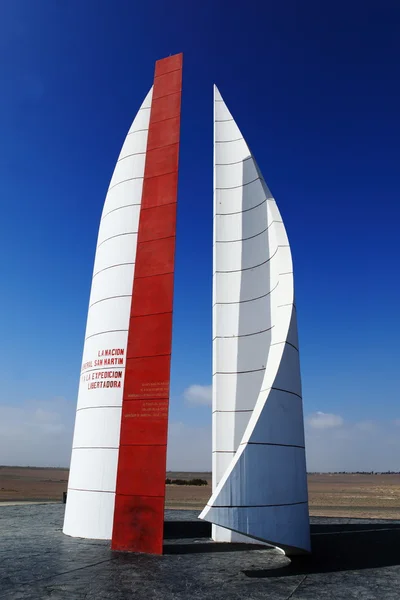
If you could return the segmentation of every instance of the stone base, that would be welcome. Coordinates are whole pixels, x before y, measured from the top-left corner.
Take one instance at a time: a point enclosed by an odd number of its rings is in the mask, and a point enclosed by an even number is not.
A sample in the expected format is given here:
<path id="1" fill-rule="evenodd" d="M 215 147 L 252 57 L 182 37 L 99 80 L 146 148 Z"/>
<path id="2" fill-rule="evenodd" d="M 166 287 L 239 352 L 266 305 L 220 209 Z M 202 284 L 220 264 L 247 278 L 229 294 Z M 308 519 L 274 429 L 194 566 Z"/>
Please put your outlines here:
<path id="1" fill-rule="evenodd" d="M 400 587 L 400 521 L 313 518 L 312 525 L 313 554 L 309 556 L 290 559 L 273 549 L 251 544 L 212 542 L 210 525 L 197 519 L 198 511 L 166 511 L 164 556 L 111 552 L 109 541 L 89 540 L 68 537 L 62 534 L 64 504 L 0 505 L 0 596 L 2 600 L 84 600 L 187 600 L 224 600 L 235 598 L 286 600 L 318 600 L 327 596 L 340 600 L 359 597 L 386 600 L 397 598 Z"/>

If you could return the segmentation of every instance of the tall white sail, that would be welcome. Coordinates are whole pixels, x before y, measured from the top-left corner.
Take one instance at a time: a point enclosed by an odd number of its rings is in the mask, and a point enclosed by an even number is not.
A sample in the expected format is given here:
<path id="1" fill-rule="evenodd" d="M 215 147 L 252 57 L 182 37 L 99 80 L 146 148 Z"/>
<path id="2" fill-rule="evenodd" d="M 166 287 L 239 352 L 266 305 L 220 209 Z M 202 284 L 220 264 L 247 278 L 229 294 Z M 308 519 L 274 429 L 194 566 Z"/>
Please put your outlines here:
<path id="1" fill-rule="evenodd" d="M 138 112 L 126 137 L 113 173 L 105 201 L 99 229 L 87 321 L 73 443 L 64 526 L 63 532 L 71 536 L 100 539 L 111 539 L 113 523 L 123 390 L 126 361 L 126 351 L 130 314 L 138 231 L 152 95 L 151 89 Z"/>
<path id="2" fill-rule="evenodd" d="M 292 259 L 286 231 L 276 204 L 239 129 L 215 86 L 214 93 L 214 220 L 213 325 L 213 495 L 199 517 L 214 523 L 213 536 L 216 541 L 230 541 L 248 538 L 264 541 L 292 553 L 310 550 L 308 506 L 302 402 L 296 315 L 294 300 Z"/>

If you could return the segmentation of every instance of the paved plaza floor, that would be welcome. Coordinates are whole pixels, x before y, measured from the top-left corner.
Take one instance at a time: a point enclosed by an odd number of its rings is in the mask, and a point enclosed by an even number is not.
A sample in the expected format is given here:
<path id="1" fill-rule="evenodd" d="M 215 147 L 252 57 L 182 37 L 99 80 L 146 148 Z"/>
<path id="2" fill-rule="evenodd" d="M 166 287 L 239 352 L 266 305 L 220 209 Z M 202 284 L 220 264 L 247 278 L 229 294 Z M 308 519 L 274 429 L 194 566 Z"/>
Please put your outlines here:
<path id="1" fill-rule="evenodd" d="M 159 600 L 305 600 L 400 599 L 400 521 L 312 518 L 312 535 L 313 555 L 306 557 L 289 559 L 275 550 L 252 545 L 216 544 L 209 540 L 210 529 L 208 524 L 197 520 L 197 511 L 166 511 L 165 556 L 112 553 L 109 542 L 71 538 L 62 534 L 64 504 L 32 504 L 0 507 L 0 598 L 7 600 Z"/>

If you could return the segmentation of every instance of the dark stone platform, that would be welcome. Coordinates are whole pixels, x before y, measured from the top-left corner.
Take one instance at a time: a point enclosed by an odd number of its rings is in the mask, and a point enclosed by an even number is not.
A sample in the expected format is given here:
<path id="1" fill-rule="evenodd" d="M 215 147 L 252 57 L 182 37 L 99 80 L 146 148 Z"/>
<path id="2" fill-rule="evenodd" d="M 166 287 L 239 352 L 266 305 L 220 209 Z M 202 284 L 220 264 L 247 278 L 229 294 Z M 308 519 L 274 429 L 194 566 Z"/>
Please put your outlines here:
<path id="1" fill-rule="evenodd" d="M 127 600 L 305 600 L 400 599 L 400 521 L 318 518 L 312 518 L 313 556 L 289 559 L 273 549 L 245 544 L 216 544 L 209 539 L 210 525 L 197 520 L 197 511 L 166 511 L 165 556 L 113 553 L 108 541 L 92 541 L 67 537 L 61 532 L 64 509 L 64 504 L 48 504 L 5 506 L 0 506 L 0 600 Z"/>

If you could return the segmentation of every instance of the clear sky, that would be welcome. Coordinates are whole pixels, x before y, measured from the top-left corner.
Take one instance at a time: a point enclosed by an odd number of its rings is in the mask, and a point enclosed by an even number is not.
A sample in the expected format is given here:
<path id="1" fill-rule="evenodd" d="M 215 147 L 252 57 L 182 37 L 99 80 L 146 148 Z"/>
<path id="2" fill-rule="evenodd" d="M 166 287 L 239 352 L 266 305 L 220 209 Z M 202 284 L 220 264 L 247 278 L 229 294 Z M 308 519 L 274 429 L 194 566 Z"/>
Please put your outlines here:
<path id="1" fill-rule="evenodd" d="M 395 0 L 312 0 L 256 1 L 244 3 L 233 0 L 174 1 L 88 0 L 5 0 L 0 13 L 0 196 L 2 200 L 0 328 L 1 333 L 0 464 L 68 465 L 97 229 L 106 191 L 125 134 L 151 84 L 155 60 L 182 51 L 184 55 L 183 105 L 177 240 L 169 468 L 210 468 L 211 301 L 212 251 L 212 85 L 215 81 L 249 144 L 282 212 L 292 247 L 299 323 L 309 469 L 400 469 L 399 335 L 400 99 L 400 4 Z"/>

